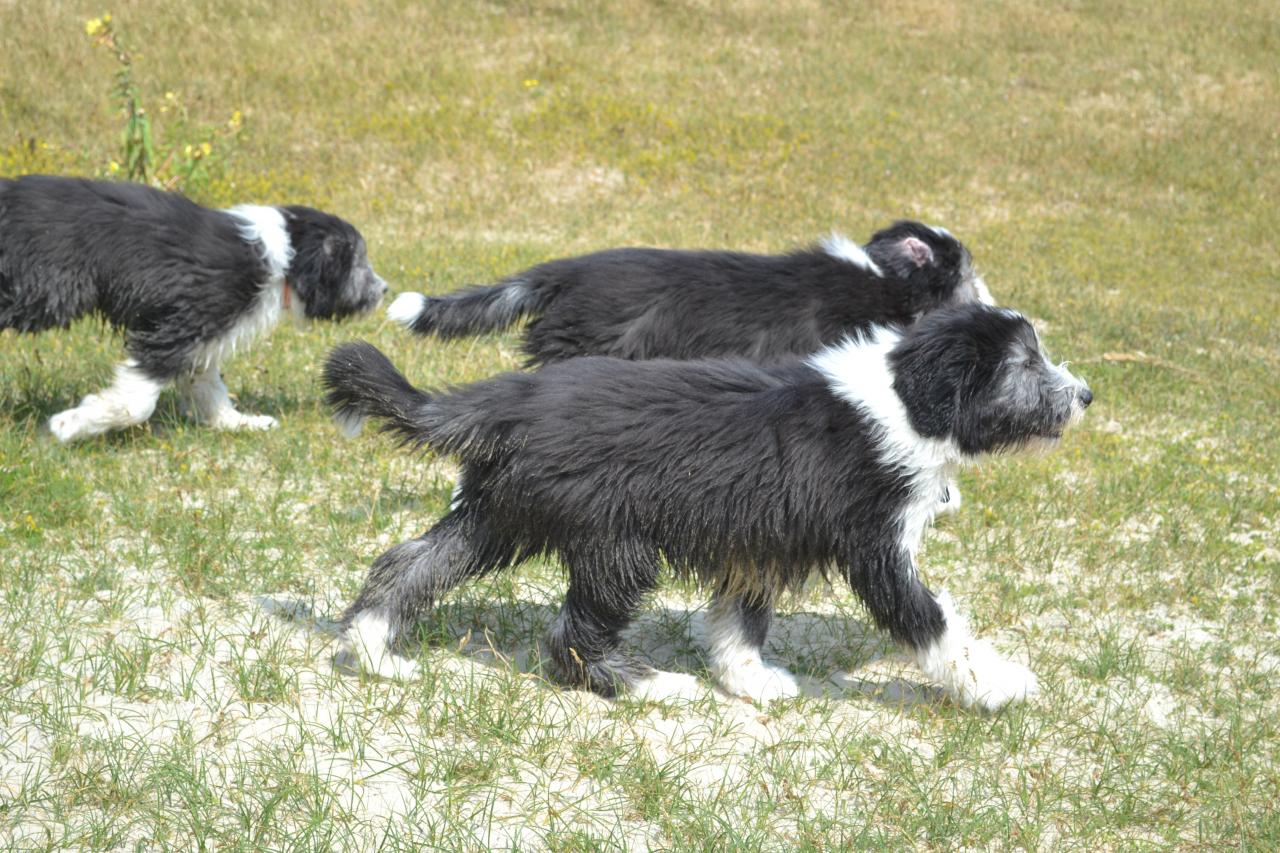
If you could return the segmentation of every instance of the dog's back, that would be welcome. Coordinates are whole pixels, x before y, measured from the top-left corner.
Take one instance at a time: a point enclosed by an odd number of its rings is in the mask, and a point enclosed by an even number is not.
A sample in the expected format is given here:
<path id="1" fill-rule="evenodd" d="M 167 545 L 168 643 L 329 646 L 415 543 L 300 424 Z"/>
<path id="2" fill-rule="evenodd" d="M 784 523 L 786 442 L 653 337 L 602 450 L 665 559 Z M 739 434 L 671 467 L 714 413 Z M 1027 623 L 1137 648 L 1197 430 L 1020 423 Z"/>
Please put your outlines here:
<path id="1" fill-rule="evenodd" d="M 463 464 L 467 501 L 486 506 L 486 517 L 511 521 L 510 537 L 532 548 L 571 547 L 576 538 L 640 535 L 662 541 L 674 565 L 707 565 L 746 554 L 743 549 L 785 554 L 798 565 L 809 566 L 827 557 L 844 526 L 838 517 L 815 518 L 822 510 L 841 511 L 839 506 L 821 506 L 809 492 L 834 477 L 857 491 L 860 481 L 853 471 L 838 470 L 870 452 L 871 432 L 859 414 L 833 397 L 820 374 L 802 361 L 765 367 L 743 360 L 637 362 L 597 357 L 576 359 L 531 373 L 510 372 L 436 394 L 416 390 L 374 346 L 359 343 L 339 346 L 326 363 L 324 383 L 340 423 L 375 416 L 404 441 L 457 457 Z M 795 508 L 811 507 L 808 533 L 793 530 Z M 759 493 L 776 497 L 761 508 Z"/>
<path id="2" fill-rule="evenodd" d="M 920 295 L 900 282 L 887 282 L 817 248 L 774 256 L 722 251 L 685 251 L 625 248 L 547 263 L 530 271 L 526 277 L 548 307 L 528 325 L 523 346 L 532 367 L 589 355 L 602 355 L 631 360 L 743 357 L 766 363 L 805 353 L 863 328 L 871 320 L 883 323 L 908 323 L 919 309 Z"/>
<path id="3" fill-rule="evenodd" d="M 879 232 L 865 248 L 835 235 L 817 246 L 783 255 L 761 255 L 724 251 L 693 251 L 634 248 L 615 249 L 542 263 L 491 286 L 475 286 L 437 298 L 405 293 L 390 307 L 390 316 L 416 332 L 446 338 L 504 329 L 523 317 L 532 317 L 523 342 L 530 367 L 593 354 L 627 359 L 744 357 L 765 362 L 806 354 L 877 324 L 905 324 L 938 307 L 969 301 L 991 301 L 964 245 L 945 230 L 906 220 Z"/>
<path id="4" fill-rule="evenodd" d="M 236 236 L 235 223 L 223 213 L 203 208 L 181 196 L 137 184 L 34 175 L 0 182 L 0 327 L 32 332 L 67 325 L 82 315 L 98 310 L 116 326 L 145 331 L 152 316 L 171 311 L 172 289 L 164 272 L 177 263 L 190 263 L 193 273 L 217 276 L 227 272 L 239 273 L 229 278 L 257 282 L 256 260 Z"/>

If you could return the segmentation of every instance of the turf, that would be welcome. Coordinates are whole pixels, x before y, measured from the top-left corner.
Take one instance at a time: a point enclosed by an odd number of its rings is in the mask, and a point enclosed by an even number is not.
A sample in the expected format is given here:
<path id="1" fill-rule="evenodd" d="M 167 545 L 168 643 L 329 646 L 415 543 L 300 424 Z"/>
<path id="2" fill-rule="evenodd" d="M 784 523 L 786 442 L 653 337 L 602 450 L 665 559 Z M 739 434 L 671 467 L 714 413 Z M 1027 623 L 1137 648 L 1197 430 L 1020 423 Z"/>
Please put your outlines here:
<path id="1" fill-rule="evenodd" d="M 996 460 L 961 475 L 966 506 L 930 534 L 921 562 L 928 583 L 955 591 L 981 631 L 1040 674 L 1042 698 L 991 716 L 947 705 L 841 588 L 815 588 L 780 616 L 768 653 L 802 675 L 807 696 L 763 708 L 713 693 L 688 706 L 605 701 L 544 682 L 536 641 L 564 587 L 556 565 L 538 565 L 458 591 L 422 627 L 422 680 L 398 685 L 354 676 L 333 640 L 333 622 L 374 556 L 444 513 L 454 472 L 447 460 L 402 455 L 376 434 L 342 442 L 319 405 L 318 368 L 328 346 L 356 337 L 375 341 L 420 385 L 465 381 L 518 366 L 514 334 L 446 344 L 412 339 L 380 317 L 277 331 L 225 369 L 241 408 L 283 421 L 271 434 L 221 434 L 189 424 L 167 394 L 151 424 L 66 448 L 52 441 L 43 423 L 107 380 L 121 345 L 95 321 L 30 338 L 0 332 L 0 847 L 32 848 L 846 849 L 850 848 L 1273 849 L 1280 845 L 1277 596 L 1280 591 L 1280 135 L 1280 22 L 1271 3 L 866 3 L 399 3 L 191 4 L 163 1 L 114 9 L 114 26 L 135 47 L 134 75 L 164 147 L 222 139 L 184 189 L 205 204 L 309 202 L 355 221 L 394 291 L 442 292 L 560 255 L 623 244 L 784 250 L 838 229 L 859 240 L 899 216 L 942 223 L 968 243 L 997 300 L 1032 315 L 1053 354 L 1089 380 L 1097 399 L 1082 427 L 1046 457 Z M 0 175 L 33 171 L 109 175 L 122 154 L 111 57 L 84 35 L 96 5 L 0 3 Z M 672 582 L 649 607 L 633 638 L 661 666 L 706 675 L 700 591 Z M 237 110 L 244 126 L 233 139 L 222 130 Z"/>

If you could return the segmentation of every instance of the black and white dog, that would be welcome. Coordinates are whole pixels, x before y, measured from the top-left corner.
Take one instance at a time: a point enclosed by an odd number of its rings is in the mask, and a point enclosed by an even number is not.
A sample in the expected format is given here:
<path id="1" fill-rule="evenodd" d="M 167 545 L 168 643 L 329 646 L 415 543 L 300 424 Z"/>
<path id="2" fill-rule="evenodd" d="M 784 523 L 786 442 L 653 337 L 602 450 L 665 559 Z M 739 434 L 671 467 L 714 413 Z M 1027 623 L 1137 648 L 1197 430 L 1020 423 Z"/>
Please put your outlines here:
<path id="1" fill-rule="evenodd" d="M 416 332 L 448 338 L 504 329 L 526 315 L 534 316 L 524 335 L 524 348 L 530 367 L 586 355 L 605 355 L 636 360 L 663 358 L 688 359 L 740 356 L 763 362 L 810 353 L 877 324 L 907 324 L 930 310 L 958 302 L 992 300 L 964 245 L 945 230 L 905 220 L 875 234 L 865 248 L 835 234 L 816 247 L 770 256 L 721 251 L 683 251 L 642 248 L 622 248 L 548 262 L 516 274 L 496 285 L 471 287 L 439 298 L 403 293 L 389 306 L 388 315 Z"/>
<path id="2" fill-rule="evenodd" d="M 698 684 L 692 676 L 656 672 L 619 648 L 619 635 L 657 581 L 662 562 L 699 577 L 715 590 L 708 617 L 711 669 L 726 692 L 762 701 L 799 692 L 793 676 L 760 657 L 775 601 L 815 571 L 837 571 L 859 595 L 876 623 L 914 651 L 921 669 L 960 704 L 992 709 L 1035 692 L 1034 674 L 972 636 L 948 594 L 933 595 L 920 580 L 914 557 L 953 467 L 981 456 L 1054 442 L 1093 399 L 1085 383 L 1048 361 L 1030 322 L 1013 311 L 972 304 L 932 312 L 905 332 L 883 327 L 789 363 L 762 366 L 744 360 L 635 362 L 606 358 L 576 359 L 532 373 L 510 373 L 442 393 L 417 391 L 372 345 L 356 343 L 336 348 L 324 368 L 328 399 L 339 421 L 378 417 L 405 442 L 457 456 L 466 481 L 459 504 L 422 536 L 394 547 L 376 560 L 358 597 L 344 615 L 348 638 L 365 668 L 391 677 L 410 675 L 417 665 L 401 654 L 419 614 L 460 582 L 545 553 L 556 553 L 569 570 L 568 594 L 547 639 L 554 677 L 608 696 L 623 690 L 654 698 L 694 694 Z"/>
<path id="3" fill-rule="evenodd" d="M 98 312 L 124 333 L 128 359 L 117 367 L 114 384 L 50 419 L 51 432 L 64 443 L 147 420 L 163 388 L 174 382 L 197 419 L 219 428 L 267 429 L 277 423 L 272 417 L 237 412 L 219 373 L 220 362 L 238 347 L 275 325 L 282 316 L 333 318 L 373 309 L 387 288 L 368 263 L 364 240 L 354 227 L 337 217 L 303 206 L 272 207 L 244 205 L 225 210 L 208 210 L 181 196 L 141 185 L 44 176 L 0 180 L 0 327 L 27 332 L 66 326 L 82 315 Z"/>

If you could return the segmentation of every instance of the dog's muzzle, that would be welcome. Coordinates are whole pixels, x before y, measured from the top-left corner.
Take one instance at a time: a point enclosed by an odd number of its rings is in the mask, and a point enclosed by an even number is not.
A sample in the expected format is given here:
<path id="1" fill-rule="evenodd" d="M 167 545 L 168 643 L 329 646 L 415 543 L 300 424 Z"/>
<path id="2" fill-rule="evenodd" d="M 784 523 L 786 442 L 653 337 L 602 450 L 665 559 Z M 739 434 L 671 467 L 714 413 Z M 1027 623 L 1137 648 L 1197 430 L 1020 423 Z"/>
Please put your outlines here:
<path id="1" fill-rule="evenodd" d="M 1087 384 L 1080 380 L 1076 380 L 1077 385 L 1077 389 L 1072 399 L 1070 418 L 1068 422 L 1069 425 L 1074 425 L 1078 423 L 1082 420 L 1086 410 L 1093 401 L 1093 395 Z"/>

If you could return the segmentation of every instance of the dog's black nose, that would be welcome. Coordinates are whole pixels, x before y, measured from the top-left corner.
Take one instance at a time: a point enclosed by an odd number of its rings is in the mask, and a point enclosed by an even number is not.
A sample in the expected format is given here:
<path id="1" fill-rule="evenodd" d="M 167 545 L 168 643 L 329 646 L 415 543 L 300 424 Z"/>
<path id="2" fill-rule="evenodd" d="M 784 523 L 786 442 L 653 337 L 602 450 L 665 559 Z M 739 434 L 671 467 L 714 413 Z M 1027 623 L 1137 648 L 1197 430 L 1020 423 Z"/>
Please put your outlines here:
<path id="1" fill-rule="evenodd" d="M 1079 396 L 1082 406 L 1087 408 L 1091 403 L 1093 399 L 1093 393 L 1086 387 L 1081 390 Z"/>

